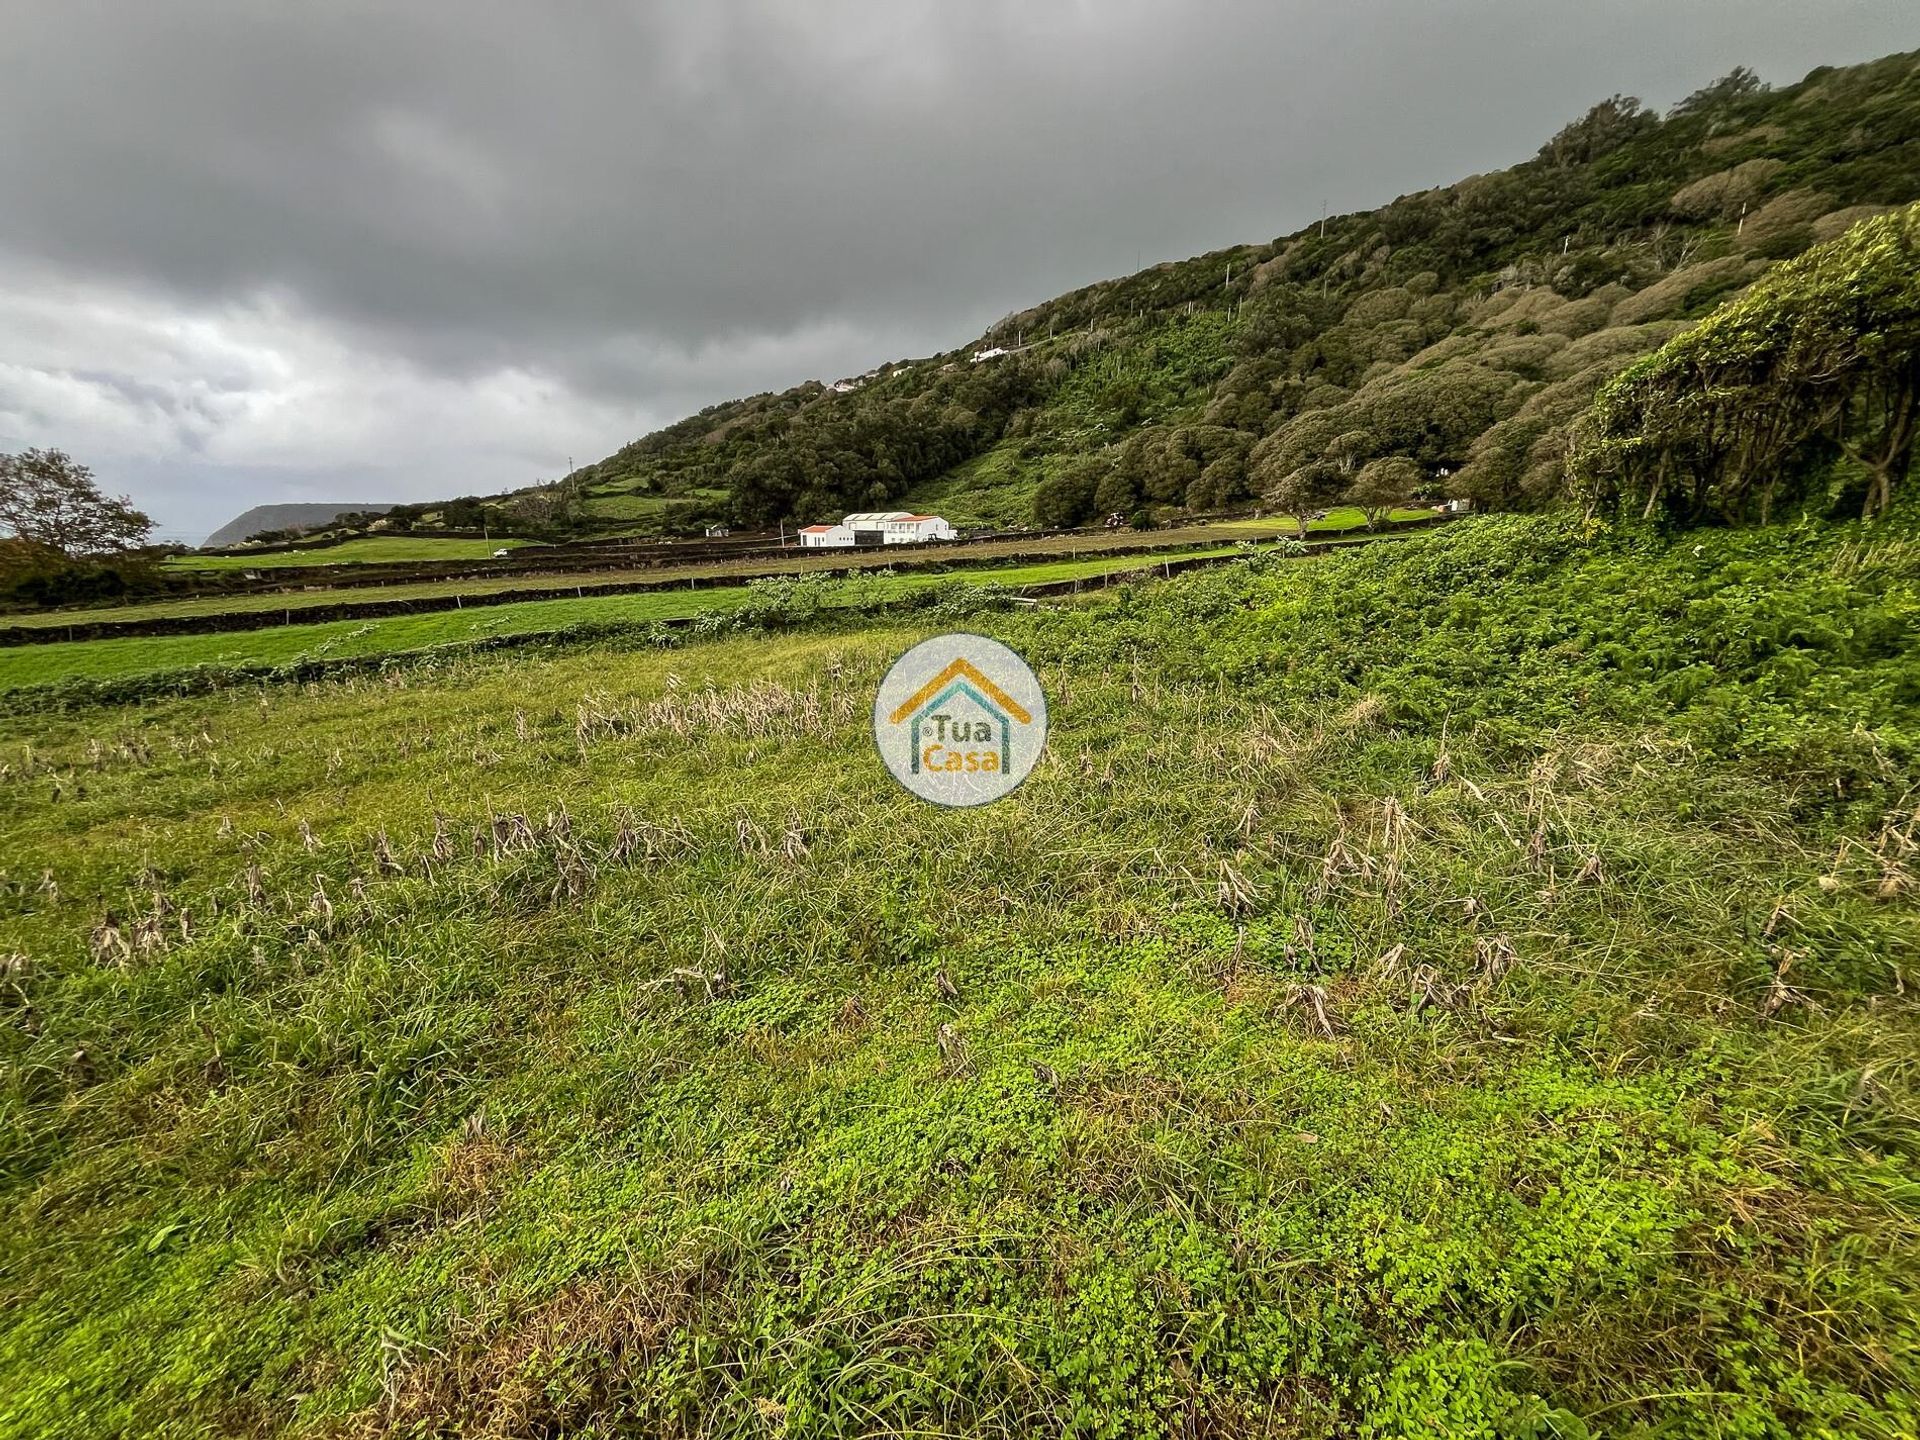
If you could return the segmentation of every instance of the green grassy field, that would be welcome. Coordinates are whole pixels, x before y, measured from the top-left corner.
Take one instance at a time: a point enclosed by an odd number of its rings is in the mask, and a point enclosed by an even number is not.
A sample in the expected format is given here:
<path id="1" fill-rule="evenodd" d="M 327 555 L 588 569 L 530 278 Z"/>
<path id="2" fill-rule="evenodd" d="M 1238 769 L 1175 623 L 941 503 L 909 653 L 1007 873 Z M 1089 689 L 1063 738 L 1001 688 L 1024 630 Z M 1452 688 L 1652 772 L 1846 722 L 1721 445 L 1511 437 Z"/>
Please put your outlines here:
<path id="1" fill-rule="evenodd" d="M 73 680 L 111 680 L 201 666 L 281 666 L 308 661 L 383 655 L 492 638 L 557 633 L 577 626 L 639 624 L 735 611 L 750 600 L 747 587 L 725 586 L 523 602 L 377 619 L 347 620 L 203 634 L 72 641 L 0 648 L 0 692 Z M 1164 560 L 1233 553 L 1218 545 L 1145 558 L 1120 556 L 993 568 L 948 575 L 902 573 L 862 577 L 844 586 L 846 600 L 874 601 L 954 582 L 1022 586 L 1076 578 L 1094 578 Z"/>
<path id="2" fill-rule="evenodd" d="M 1920 1416 L 1920 1014 L 1916 1014 L 1915 797 L 1920 791 L 1920 545 L 1904 525 L 1632 539 L 1553 520 L 1494 519 L 1313 562 L 1233 565 L 1052 610 L 547 656 L 495 653 L 427 669 L 0 720 L 0 1045 L 0 1435 L 1058 1435 L 1910 1437 Z M 974 811 L 924 806 L 886 778 L 867 732 L 873 686 L 927 624 L 985 630 L 1028 655 L 1049 693 L 1050 751 L 1012 798 Z"/>
<path id="3" fill-rule="evenodd" d="M 218 595 L 73 609 L 0 613 L 0 627 L 57 628 L 90 622 L 298 610 L 356 600 L 406 600 L 454 596 L 480 597 L 517 589 L 588 590 L 633 579 L 637 572 L 602 571 L 407 582 L 341 591 L 321 589 L 265 594 Z M 1153 532 L 1105 532 L 1041 539 L 1016 538 L 978 543 L 960 552 L 938 551 L 918 557 L 897 552 L 856 559 L 879 566 L 906 566 L 921 558 L 937 564 L 956 558 L 975 560 L 1048 547 L 1067 557 L 1086 549 L 1134 548 L 1179 550 L 1222 540 L 1260 539 L 1295 533 L 1292 522 L 1284 517 L 1224 519 Z M 767 572 L 800 572 L 846 565 L 850 553 L 839 550 L 674 567 L 674 578 L 715 578 Z M 1359 511 L 1339 510 L 1310 525 L 1310 534 L 1359 534 L 1365 527 Z M 1396 522 L 1428 518 L 1429 511 L 1406 511 L 1393 514 Z"/>
<path id="4" fill-rule="evenodd" d="M 486 559 L 498 549 L 515 548 L 532 542 L 505 537 L 490 540 L 417 537 L 402 534 L 356 536 L 332 545 L 301 549 L 263 550 L 241 554 L 185 554 L 169 559 L 168 568 L 183 570 L 237 570 L 391 562 Z"/>

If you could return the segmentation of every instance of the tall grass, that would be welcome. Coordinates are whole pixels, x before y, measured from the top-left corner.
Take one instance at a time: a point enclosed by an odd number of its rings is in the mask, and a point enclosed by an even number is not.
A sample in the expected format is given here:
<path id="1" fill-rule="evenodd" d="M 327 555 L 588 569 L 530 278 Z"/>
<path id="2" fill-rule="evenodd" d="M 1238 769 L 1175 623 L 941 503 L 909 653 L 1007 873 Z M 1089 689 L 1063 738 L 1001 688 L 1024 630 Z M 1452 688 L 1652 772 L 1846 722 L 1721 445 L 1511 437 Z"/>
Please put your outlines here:
<path id="1" fill-rule="evenodd" d="M 924 807 L 886 779 L 866 733 L 873 686 L 925 624 L 717 639 L 677 650 L 478 657 L 440 668 L 0 721 L 0 948 L 9 1021 L 0 1105 L 0 1434 L 1471 1434 L 1906 1435 L 1918 1390 L 1912 716 L 1894 675 L 1912 591 L 1911 544 L 1857 528 L 1802 536 L 1798 550 L 1731 535 L 1677 548 L 1502 522 L 1312 566 L 1240 566 L 1058 613 L 970 618 L 1037 662 L 1055 725 L 1047 756 L 1013 798 L 975 811 Z M 1665 615 L 1668 650 L 1637 669 L 1595 657 Z M 1857 741 L 1823 769 L 1780 760 L 1847 733 Z M 1724 693 L 1665 688 L 1708 653 Z M 1821 628 L 1842 611 L 1866 618 L 1856 638 Z M 1758 615 L 1799 615 L 1762 643 Z"/>

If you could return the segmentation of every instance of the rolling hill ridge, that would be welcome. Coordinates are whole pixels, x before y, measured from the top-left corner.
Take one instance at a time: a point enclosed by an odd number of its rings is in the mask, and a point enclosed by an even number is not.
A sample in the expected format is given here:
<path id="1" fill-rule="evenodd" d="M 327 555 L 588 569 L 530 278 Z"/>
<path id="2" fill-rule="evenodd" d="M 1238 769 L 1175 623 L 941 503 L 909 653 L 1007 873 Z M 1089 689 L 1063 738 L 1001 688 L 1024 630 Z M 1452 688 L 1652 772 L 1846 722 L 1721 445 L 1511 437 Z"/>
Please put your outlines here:
<path id="1" fill-rule="evenodd" d="M 1605 99 L 1545 142 L 1533 160 L 1316 224 L 1265 243 L 1240 245 L 1086 286 L 1007 317 L 965 347 L 879 366 L 851 383 L 807 385 L 712 406 L 518 500 L 536 527 L 559 534 L 688 529 L 718 519 L 752 526 L 891 505 L 936 509 L 962 524 L 1075 524 L 1106 515 L 1249 506 L 1291 476 L 1327 495 L 1347 490 L 1373 461 L 1401 461 L 1378 472 L 1378 484 L 1514 507 L 1536 506 L 1560 493 L 1566 426 L 1604 382 L 1785 260 L 1884 209 L 1920 198 L 1920 51 L 1845 68 L 1822 67 L 1778 90 L 1739 69 L 1659 115 L 1628 96 Z"/>

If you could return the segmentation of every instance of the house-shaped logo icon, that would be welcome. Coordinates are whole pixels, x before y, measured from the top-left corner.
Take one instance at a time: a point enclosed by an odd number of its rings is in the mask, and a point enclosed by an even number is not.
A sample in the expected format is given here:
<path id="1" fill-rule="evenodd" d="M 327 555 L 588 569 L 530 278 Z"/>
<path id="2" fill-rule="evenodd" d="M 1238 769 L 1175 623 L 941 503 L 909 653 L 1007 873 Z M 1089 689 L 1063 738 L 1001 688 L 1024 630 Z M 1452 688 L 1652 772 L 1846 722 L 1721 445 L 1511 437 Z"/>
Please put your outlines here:
<path id="1" fill-rule="evenodd" d="M 890 713 L 889 723 L 910 725 L 913 774 L 935 764 L 937 756 L 962 755 L 961 764 L 941 767 L 981 769 L 980 749 L 960 750 L 959 745 L 990 746 L 997 762 L 992 768 L 1003 773 L 1011 769 L 1012 726 L 1032 724 L 1032 714 L 964 656 L 958 656 Z"/>
<path id="2" fill-rule="evenodd" d="M 921 643 L 894 662 L 874 700 L 873 723 L 876 742 L 887 769 L 912 793 L 941 804 L 971 806 L 999 798 L 1018 786 L 1035 764 L 1045 744 L 1047 720 L 1045 699 L 1034 673 L 1017 654 L 999 642 L 975 635 L 954 634 Z"/>

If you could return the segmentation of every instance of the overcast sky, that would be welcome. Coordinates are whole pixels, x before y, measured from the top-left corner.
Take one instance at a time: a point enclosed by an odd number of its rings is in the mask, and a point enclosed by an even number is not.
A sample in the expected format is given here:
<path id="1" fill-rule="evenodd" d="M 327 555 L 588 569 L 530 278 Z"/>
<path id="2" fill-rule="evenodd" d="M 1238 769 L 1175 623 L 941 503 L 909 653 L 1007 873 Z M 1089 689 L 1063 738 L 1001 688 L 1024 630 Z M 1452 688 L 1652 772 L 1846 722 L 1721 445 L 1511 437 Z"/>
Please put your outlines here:
<path id="1" fill-rule="evenodd" d="M 1270 239 L 1316 218 L 1524 159 L 1561 123 L 1617 90 L 1662 107 L 1742 62 L 1774 81 L 1920 44 L 1914 0 L 1285 0 L 904 0 L 542 4 L 521 0 L 329 0 L 315 5 L 206 0 L 0 0 L 0 447 L 61 446 L 148 509 L 167 536 L 196 539 L 249 505 L 280 500 L 397 501 L 496 491 L 560 474 L 707 403 L 960 345 L 1001 315 L 1080 284 L 1232 243 Z"/>

